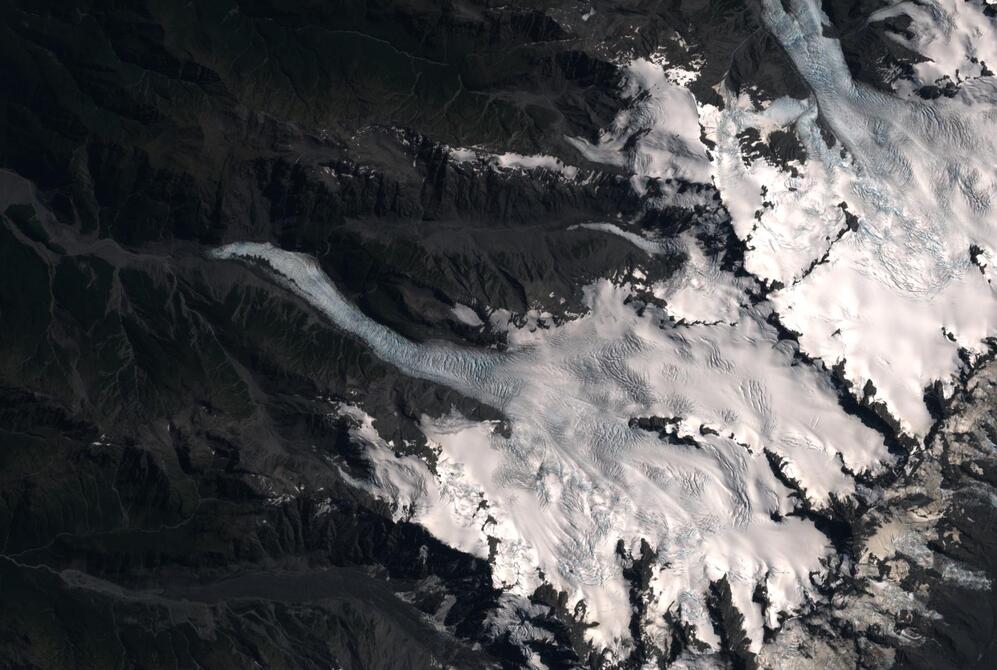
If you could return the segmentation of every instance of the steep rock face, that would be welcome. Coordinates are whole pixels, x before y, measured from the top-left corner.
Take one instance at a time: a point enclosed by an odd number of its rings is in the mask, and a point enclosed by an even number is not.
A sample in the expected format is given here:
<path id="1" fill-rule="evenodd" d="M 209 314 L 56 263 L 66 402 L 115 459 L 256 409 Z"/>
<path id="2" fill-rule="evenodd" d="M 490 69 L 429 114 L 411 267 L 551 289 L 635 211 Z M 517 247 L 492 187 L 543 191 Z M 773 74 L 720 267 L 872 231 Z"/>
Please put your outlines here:
<path id="1" fill-rule="evenodd" d="M 46 189 L 58 189 L 63 219 L 128 244 L 176 238 L 217 241 L 226 230 L 266 232 L 283 218 L 317 220 L 327 226 L 362 215 L 420 218 L 419 170 L 405 168 L 403 139 L 376 129 L 412 128 L 450 145 L 490 145 L 524 153 L 555 150 L 559 137 L 589 133 L 611 120 L 616 68 L 572 50 L 572 41 L 547 15 L 523 8 L 503 11 L 392 4 L 295 7 L 265 3 L 182 10 L 163 3 L 148 3 L 126 13 L 97 5 L 52 7 L 40 15 L 8 5 L 5 10 L 5 88 L 14 94 L 5 101 L 9 131 L 5 136 L 4 163 Z M 321 169 L 343 161 L 362 162 L 372 174 L 340 192 L 302 183 L 320 179 Z M 511 127 L 523 139 L 508 141 Z"/>
<path id="2" fill-rule="evenodd" d="M 437 662 L 487 666 L 488 655 L 451 640 L 397 594 L 439 593 L 433 616 L 445 598 L 460 598 L 460 605 L 440 611 L 465 638 L 476 638 L 494 598 L 486 564 L 448 548 L 412 524 L 392 521 L 390 510 L 344 481 L 356 449 L 331 414 L 335 397 L 359 400 L 383 418 L 378 428 L 418 453 L 418 416 L 445 406 L 490 419 L 496 414 L 432 384 L 402 380 L 347 339 L 315 323 L 300 307 L 272 295 L 249 275 L 205 272 L 208 262 L 195 252 L 174 256 L 132 252 L 112 243 L 87 241 L 61 226 L 22 181 L 6 174 L 5 193 L 14 195 L 3 216 L 4 322 L 2 363 L 4 580 L 20 615 L 5 620 L 5 663 L 35 667 L 72 667 L 146 663 L 154 667 L 212 662 L 237 667 L 252 663 L 325 668 L 331 661 L 354 667 L 430 666 Z M 209 584 L 225 585 L 245 574 L 244 586 L 209 594 Z M 397 656 L 383 656 L 385 645 L 397 649 Z M 307 650 L 288 642 L 308 638 Z M 261 617 L 248 628 L 244 618 Z"/>
<path id="3" fill-rule="evenodd" d="M 505 352 L 558 340 L 589 308 L 592 282 L 609 280 L 628 295 L 611 328 L 635 316 L 669 333 L 733 326 L 747 309 L 768 310 L 773 294 L 831 264 L 867 221 L 842 199 L 826 200 L 835 226 L 806 251 L 798 276 L 774 281 L 753 265 L 774 211 L 800 199 L 808 166 L 846 152 L 828 115 L 809 101 L 815 90 L 767 23 L 764 3 L 689 2 L 232 2 L 184 6 L 150 0 L 122 8 L 113 3 L 3 3 L 0 13 L 0 387 L 0 578 L 7 606 L 0 616 L 0 665 L 15 667 L 590 667 L 682 667 L 712 663 L 746 667 L 986 667 L 993 655 L 993 363 L 963 348 L 960 380 L 925 392 L 932 423 L 919 445 L 878 397 L 876 384 L 852 384 L 844 364 L 808 355 L 774 310 L 747 341 L 769 345 L 894 451 L 895 467 L 866 472 L 833 452 L 828 476 L 846 492 L 816 503 L 823 481 L 770 444 L 756 451 L 726 424 L 682 422 L 710 403 L 668 394 L 667 408 L 619 422 L 642 445 L 707 460 L 723 441 L 729 464 L 758 463 L 773 527 L 811 529 L 829 550 L 789 599 L 774 573 L 752 574 L 753 592 L 734 568 L 709 574 L 702 602 L 654 578 L 669 568 L 670 544 L 648 534 L 610 552 L 619 578 L 622 640 L 612 652 L 592 619 L 599 609 L 550 573 L 523 600 L 511 602 L 508 557 L 520 538 L 499 533 L 501 510 L 462 482 L 442 418 L 488 426 L 494 444 L 516 445 L 518 419 L 466 390 L 402 373 L 259 267 L 209 260 L 209 251 L 232 241 L 264 242 L 309 255 L 360 313 L 415 343 Z M 838 41 L 851 80 L 879 94 L 944 103 L 987 90 L 986 37 L 953 56 L 921 14 L 897 15 L 885 2 L 824 3 L 823 35 Z M 610 381 L 584 387 L 587 405 L 599 409 L 619 389 L 640 389 L 656 358 L 632 375 L 618 363 L 635 349 L 598 349 L 593 357 L 533 366 L 554 383 L 565 369 L 577 380 L 594 371 Z M 743 104 L 760 113 L 730 135 L 734 161 L 766 170 L 748 235 L 727 214 L 737 195 L 715 177 L 726 148 L 716 118 L 745 121 Z M 433 536 L 425 493 L 442 481 L 486 538 L 485 551 L 462 551 L 454 538 Z M 942 7 L 954 34 L 967 35 L 993 13 L 968 3 Z M 673 477 L 690 510 L 701 510 L 702 479 Z M 678 177 L 654 152 L 699 165 L 701 179 Z M 973 244 L 971 270 L 988 277 L 989 247 Z M 767 394 L 747 385 L 752 411 L 771 417 Z M 731 364 L 712 348 L 702 357 L 715 372 Z M 577 400 L 560 386 L 544 400 Z M 570 448 L 599 441 L 583 435 Z M 786 1 L 787 13 L 810 5 Z"/>
<path id="4" fill-rule="evenodd" d="M 592 38 L 569 34 L 547 14 L 524 6 L 500 10 L 412 5 L 301 7 L 258 5 L 186 12 L 155 2 L 125 13 L 98 5 L 89 8 L 52 6 L 40 14 L 5 6 L 5 119 L 3 166 L 34 182 L 59 221 L 87 239 L 112 239 L 129 248 L 170 248 L 180 239 L 212 244 L 233 239 L 269 240 L 317 254 L 372 312 L 414 336 L 446 335 L 447 327 L 428 330 L 417 323 L 460 302 L 524 312 L 538 304 L 555 311 L 563 297 L 577 305 L 577 285 L 632 262 L 633 250 L 625 244 L 563 230 L 574 222 L 631 216 L 642 208 L 623 175 L 611 171 L 585 172 L 573 179 L 452 160 L 450 147 L 477 145 L 494 152 L 549 153 L 579 162 L 564 137 L 596 135 L 618 106 L 618 67 L 583 51 Z"/>
<path id="5" fill-rule="evenodd" d="M 11 606 L 4 620 L 4 665 L 35 667 L 167 666 L 402 667 L 522 665 L 522 652 L 485 630 L 496 601 L 487 563 L 454 551 L 343 480 L 366 472 L 361 448 L 333 411 L 339 401 L 362 404 L 399 449 L 433 459 L 417 422 L 456 408 L 466 417 L 500 418 L 492 411 L 433 384 L 405 379 L 247 272 L 222 271 L 203 260 L 206 247 L 228 239 L 264 239 L 317 254 L 365 310 L 410 336 L 503 344 L 505 332 L 487 320 L 497 307 L 516 320 L 542 304 L 560 314 L 578 303 L 583 282 L 644 260 L 628 242 L 566 227 L 642 209 L 623 175 L 601 169 L 570 180 L 557 174 L 494 167 L 490 154 L 571 152 L 563 136 L 594 135 L 617 109 L 617 66 L 590 53 L 549 16 L 531 7 L 335 6 L 242 5 L 190 12 L 156 2 L 122 11 L 104 4 L 33 7 L 3 6 L 3 166 L 2 331 L 4 581 Z M 457 162 L 450 147 L 483 146 L 483 161 Z M 460 302 L 487 322 L 483 331 L 454 316 Z"/>

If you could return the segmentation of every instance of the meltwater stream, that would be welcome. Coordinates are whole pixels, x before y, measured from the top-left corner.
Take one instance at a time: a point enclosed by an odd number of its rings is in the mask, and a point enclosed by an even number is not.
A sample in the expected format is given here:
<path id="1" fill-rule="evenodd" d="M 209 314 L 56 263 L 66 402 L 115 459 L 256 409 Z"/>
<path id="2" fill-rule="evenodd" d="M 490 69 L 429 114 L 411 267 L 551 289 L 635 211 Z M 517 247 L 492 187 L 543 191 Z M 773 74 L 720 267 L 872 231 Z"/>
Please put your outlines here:
<path id="1" fill-rule="evenodd" d="M 818 508 L 833 494 L 849 495 L 854 483 L 842 470 L 876 470 L 888 456 L 879 436 L 842 411 L 828 382 L 808 368 L 793 364 L 793 348 L 764 323 L 764 313 L 746 314 L 739 324 L 676 326 L 651 307 L 641 316 L 623 302 L 629 292 L 604 281 L 587 288 L 588 315 L 551 331 L 538 331 L 530 343 L 502 353 L 441 343 L 413 343 L 367 317 L 341 295 L 313 259 L 265 244 L 235 243 L 215 251 L 216 258 L 257 260 L 284 285 L 405 374 L 441 383 L 504 412 L 512 428 L 508 438 L 488 427 L 445 417 L 424 418 L 423 429 L 457 468 L 436 477 L 435 509 L 422 509 L 415 519 L 445 536 L 445 527 L 483 528 L 475 506 L 459 499 L 472 489 L 488 504 L 487 514 L 497 520 L 487 533 L 499 536 L 495 584 L 526 597 L 541 583 L 539 569 L 558 587 L 586 601 L 590 618 L 601 624 L 591 635 L 607 646 L 626 637 L 632 607 L 616 556 L 617 541 L 636 547 L 643 537 L 658 551 L 658 614 L 674 608 L 712 640 L 712 629 L 701 609 L 709 582 L 727 574 L 755 644 L 760 646 L 764 619 L 774 627 L 778 611 L 799 608 L 828 549 L 828 540 L 807 521 L 783 516 L 794 508 L 788 491 L 774 476 L 763 450 L 778 454 Z M 654 417 L 671 420 L 675 439 L 639 427 L 637 419 Z M 764 584 L 772 602 L 767 612 L 751 599 L 758 584 Z M 459 548 L 487 555 L 485 537 Z M 390 458 L 381 477 L 392 479 Z M 440 477 L 460 478 L 461 487 Z"/>

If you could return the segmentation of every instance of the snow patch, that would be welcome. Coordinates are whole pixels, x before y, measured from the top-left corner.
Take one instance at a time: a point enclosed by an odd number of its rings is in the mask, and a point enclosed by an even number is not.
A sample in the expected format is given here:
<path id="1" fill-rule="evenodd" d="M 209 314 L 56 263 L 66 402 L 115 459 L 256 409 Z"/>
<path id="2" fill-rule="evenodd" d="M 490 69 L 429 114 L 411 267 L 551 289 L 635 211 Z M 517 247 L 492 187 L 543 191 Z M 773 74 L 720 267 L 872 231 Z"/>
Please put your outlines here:
<path id="1" fill-rule="evenodd" d="M 992 72 L 997 65 L 997 24 L 985 14 L 986 3 L 979 0 L 920 0 L 916 2 L 899 2 L 874 12 L 868 17 L 870 23 L 900 16 L 910 17 L 911 21 L 902 34 L 891 30 L 885 33 L 890 39 L 923 56 L 928 60 L 913 65 L 916 85 L 944 84 L 948 82 L 960 84 L 969 79 L 993 76 Z M 898 92 L 908 94 L 912 91 L 902 89 Z"/>
<path id="2" fill-rule="evenodd" d="M 571 226 L 567 230 L 584 229 L 594 230 L 618 236 L 630 242 L 635 246 L 641 249 L 651 256 L 662 255 L 671 251 L 673 247 L 666 241 L 657 241 L 629 231 L 625 231 L 615 224 L 598 222 L 584 223 Z"/>
<path id="3" fill-rule="evenodd" d="M 630 100 L 630 105 L 619 113 L 610 127 L 603 131 L 596 144 L 582 138 L 566 138 L 585 158 L 592 162 L 628 168 L 635 175 L 634 188 L 643 194 L 645 178 L 680 179 L 690 182 L 710 183 L 709 157 L 701 139 L 696 101 L 689 90 L 671 81 L 660 64 L 641 58 L 629 63 L 623 96 Z"/>
<path id="4" fill-rule="evenodd" d="M 751 286 L 751 279 L 737 277 L 721 268 L 718 258 L 707 256 L 693 236 L 685 233 L 675 245 L 685 254 L 686 260 L 678 271 L 667 280 L 656 282 L 652 288 L 653 296 L 665 301 L 668 314 L 677 321 L 688 322 L 732 323 L 738 320 L 747 308 L 746 290 Z"/>
<path id="5" fill-rule="evenodd" d="M 456 303 L 451 309 L 454 316 L 457 320 L 466 325 L 477 328 L 483 326 L 484 323 L 475 311 L 469 307 L 460 303 Z"/>
<path id="6" fill-rule="evenodd" d="M 511 152 L 497 154 L 478 149 L 458 148 L 448 148 L 448 155 L 451 160 L 460 163 L 471 163 L 480 162 L 502 170 L 519 170 L 530 171 L 540 169 L 558 173 L 567 179 L 572 180 L 579 174 L 578 167 L 567 165 L 557 158 L 553 156 L 539 154 L 533 155 L 525 155 Z"/>

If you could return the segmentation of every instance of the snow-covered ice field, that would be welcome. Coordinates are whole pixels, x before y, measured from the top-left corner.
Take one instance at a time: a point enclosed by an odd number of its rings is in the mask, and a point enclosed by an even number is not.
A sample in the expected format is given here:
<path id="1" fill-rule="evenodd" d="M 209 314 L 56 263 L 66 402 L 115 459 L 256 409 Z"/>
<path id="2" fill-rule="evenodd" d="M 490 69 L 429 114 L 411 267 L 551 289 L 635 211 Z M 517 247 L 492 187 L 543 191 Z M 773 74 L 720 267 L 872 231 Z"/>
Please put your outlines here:
<path id="1" fill-rule="evenodd" d="M 823 35 L 824 16 L 816 0 L 763 0 L 763 19 L 813 92 L 809 100 L 780 99 L 761 105 L 727 91 L 723 108 L 698 104 L 686 88 L 665 77 L 664 65 L 640 59 L 628 68 L 628 95 L 635 101 L 595 143 L 571 140 L 587 160 L 626 167 L 639 193 L 646 178 L 677 178 L 715 184 L 746 247 L 745 270 L 772 290 L 760 305 L 743 300 L 744 283 L 723 272 L 689 239 L 665 245 L 609 223 L 586 227 L 623 237 L 650 254 L 685 252 L 685 273 L 651 288 L 667 306 L 639 310 L 627 301 L 635 288 L 601 279 L 585 289 L 588 314 L 553 329 L 515 333 L 506 352 L 410 341 L 373 321 L 344 299 L 313 259 L 265 244 L 236 242 L 214 252 L 217 258 L 263 259 L 281 283 L 405 374 L 443 384 L 502 411 L 512 427 L 506 438 L 493 423 L 475 423 L 457 415 L 422 418 L 422 430 L 441 455 L 435 474 L 414 457 L 396 458 L 360 407 L 338 407 L 356 420 L 356 437 L 367 443 L 377 480 L 358 484 L 398 504 L 399 513 L 456 547 L 487 558 L 490 537 L 500 539 L 494 559 L 495 585 L 524 600 L 545 579 L 587 603 L 593 642 L 613 648 L 627 638 L 632 609 L 616 551 L 619 540 L 635 552 L 644 538 L 658 554 L 651 613 L 671 611 L 694 626 L 700 640 L 716 641 L 703 604 L 709 582 L 727 576 L 754 650 L 762 644 L 763 625 L 778 627 L 778 615 L 807 606 L 831 549 L 829 539 L 803 518 L 784 516 L 797 504 L 772 470 L 777 460 L 815 509 L 858 492 L 854 473 L 877 473 L 892 463 L 881 436 L 844 411 L 826 370 L 840 364 L 856 395 L 881 402 L 910 437 L 922 437 L 932 424 L 923 393 L 935 381 L 947 386 L 961 366 L 959 351 L 983 352 L 997 313 L 990 268 L 997 239 L 992 202 L 997 176 L 997 88 L 992 77 L 968 82 L 955 98 L 924 101 L 900 89 L 893 96 L 853 82 L 837 42 Z M 793 128 L 807 154 L 791 170 L 742 155 L 737 134 L 751 127 L 764 139 L 773 131 Z M 958 44 L 922 30 L 919 46 L 937 58 L 917 71 L 926 78 L 962 62 Z M 506 155 L 499 166 L 576 173 L 556 159 Z M 973 5 L 942 4 L 958 37 L 972 30 Z M 924 6 L 901 3 L 884 10 L 923 22 Z M 799 337 L 799 344 L 781 338 L 767 320 L 773 313 Z M 760 584 L 768 594 L 767 608 L 751 599 Z M 654 417 L 661 431 L 641 428 L 638 419 Z M 818 125 L 818 113 L 836 139 L 830 144 Z M 473 160 L 476 153 L 457 149 L 454 160 Z M 635 129 L 642 138 L 623 151 Z M 804 363 L 796 346 L 818 365 Z M 710 153 L 700 137 L 716 143 Z"/>

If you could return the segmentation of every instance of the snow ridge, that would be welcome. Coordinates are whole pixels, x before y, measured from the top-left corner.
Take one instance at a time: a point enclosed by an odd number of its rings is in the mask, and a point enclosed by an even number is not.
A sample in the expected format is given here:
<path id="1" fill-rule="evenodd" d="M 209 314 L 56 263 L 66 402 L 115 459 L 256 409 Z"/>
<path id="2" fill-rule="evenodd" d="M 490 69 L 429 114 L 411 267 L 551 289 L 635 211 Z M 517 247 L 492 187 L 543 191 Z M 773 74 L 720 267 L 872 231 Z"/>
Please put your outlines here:
<path id="1" fill-rule="evenodd" d="M 783 482 L 795 482 L 812 510 L 849 496 L 869 496 L 848 473 L 879 473 L 892 462 L 880 436 L 840 409 L 836 390 L 817 367 L 800 364 L 801 352 L 827 367 L 840 364 L 856 395 L 883 402 L 905 432 L 923 437 L 932 421 L 922 398 L 926 385 L 950 382 L 961 365 L 960 351 L 982 352 L 997 314 L 990 274 L 995 245 L 993 199 L 997 184 L 997 86 L 982 72 L 953 98 L 927 101 L 875 91 L 853 81 L 838 42 L 825 36 L 826 18 L 815 0 L 762 0 L 763 20 L 813 92 L 809 100 L 781 99 L 760 105 L 726 90 L 723 109 L 697 104 L 690 91 L 666 77 L 662 66 L 639 58 L 627 69 L 630 104 L 596 143 L 568 139 L 587 160 L 628 168 L 634 189 L 643 195 L 649 179 L 715 183 L 746 248 L 745 269 L 769 288 L 765 303 L 746 301 L 747 282 L 720 269 L 690 237 L 659 243 L 605 222 L 584 226 L 628 239 L 651 255 L 681 252 L 690 258 L 685 271 L 650 289 L 666 308 L 643 304 L 635 288 L 599 281 L 586 288 L 587 315 L 558 327 L 511 339 L 506 352 L 409 341 L 370 319 L 344 299 L 313 259 L 265 244 L 235 243 L 215 251 L 216 258 L 257 260 L 290 290 L 405 374 L 443 384 L 504 412 L 511 431 L 453 416 L 422 418 L 421 428 L 442 457 L 435 475 L 415 459 L 390 459 L 369 421 L 363 422 L 379 484 L 358 483 L 402 506 L 411 518 L 456 547 L 492 560 L 495 585 L 505 590 L 504 602 L 522 603 L 545 580 L 587 604 L 592 642 L 622 655 L 628 646 L 631 607 L 616 548 L 621 539 L 633 556 L 645 539 L 657 554 L 648 610 L 659 619 L 666 613 L 693 626 L 700 641 L 717 645 L 704 602 L 710 585 L 725 576 L 755 652 L 761 648 L 764 630 L 819 598 L 813 583 L 828 572 L 829 541 L 811 522 L 789 514 L 797 504 Z M 743 155 L 738 136 L 752 128 L 764 140 L 774 131 L 795 132 L 806 157 L 783 167 Z M 495 161 L 502 168 L 562 170 L 554 159 L 508 155 Z M 941 38 L 919 21 L 917 31 L 947 69 Z M 965 19 L 976 9 L 949 9 L 958 35 L 974 30 Z M 799 336 L 799 344 L 781 338 L 768 321 L 773 317 Z M 923 15 L 925 10 L 901 4 L 888 10 Z M 765 607 L 752 600 L 758 586 L 768 595 Z M 477 154 L 457 150 L 454 160 L 473 160 Z M 707 152 L 702 136 L 716 144 Z"/>
<path id="2" fill-rule="evenodd" d="M 728 95 L 724 110 L 703 108 L 704 124 L 717 145 L 716 182 L 730 210 L 736 232 L 750 244 L 745 267 L 761 279 L 787 286 L 769 296 L 784 325 L 801 334 L 801 348 L 829 366 L 841 363 L 858 394 L 868 390 L 897 417 L 904 431 L 916 436 L 926 435 L 932 421 L 923 401 L 924 389 L 936 381 L 947 384 L 960 365 L 959 348 L 980 353 L 997 317 L 997 301 L 989 277 L 973 266 L 973 249 L 989 260 L 995 247 L 993 199 L 997 185 L 997 88 L 980 80 L 953 100 L 906 99 L 876 91 L 852 80 L 838 42 L 823 35 L 824 15 L 814 0 L 763 1 L 763 19 L 812 90 L 810 101 L 777 100 L 760 110 L 745 96 Z M 737 143 L 738 134 L 748 128 L 758 129 L 764 136 L 775 129 L 793 129 L 809 158 L 789 172 L 760 160 L 745 160 Z M 836 140 L 830 146 L 818 126 L 818 112 Z M 846 210 L 859 224 L 842 235 Z M 827 262 L 813 265 L 826 254 Z"/>
<path id="3" fill-rule="evenodd" d="M 601 624 L 590 632 L 595 643 L 614 649 L 626 644 L 631 608 L 615 550 L 619 541 L 636 548 L 643 537 L 659 552 L 656 606 L 660 614 L 673 607 L 707 640 L 714 638 L 702 601 L 711 581 L 728 574 L 737 607 L 748 613 L 754 645 L 761 645 L 763 625 L 778 626 L 778 611 L 794 611 L 815 596 L 809 575 L 823 571 L 821 560 L 829 551 L 827 540 L 809 521 L 785 516 L 795 507 L 789 492 L 773 473 L 763 450 L 770 449 L 786 461 L 785 474 L 799 482 L 812 505 L 818 508 L 854 491 L 854 481 L 842 471 L 877 471 L 889 457 L 878 435 L 839 408 L 833 387 L 815 371 L 795 365 L 793 347 L 767 324 L 765 310 L 748 313 L 735 325 L 675 325 L 665 312 L 648 305 L 641 316 L 627 301 L 631 291 L 602 280 L 586 289 L 589 315 L 534 337 L 530 344 L 499 352 L 408 341 L 365 316 L 344 299 L 312 259 L 264 244 L 237 243 L 215 251 L 215 257 L 256 259 L 337 326 L 366 342 L 376 354 L 407 374 L 442 383 L 503 411 L 512 426 L 508 438 L 485 425 L 453 417 L 422 418 L 425 435 L 456 467 L 448 472 L 481 494 L 494 521 L 491 527 L 431 506 L 413 518 L 450 538 L 463 537 L 451 529 L 462 524 L 499 539 L 495 583 L 524 599 L 546 578 L 587 604 L 590 617 Z M 763 612 L 751 598 L 758 584 L 764 584 L 772 604 Z M 486 543 L 483 534 L 458 546 L 479 555 Z M 655 418 L 662 431 L 642 429 Z M 395 484 L 386 492 L 414 488 Z M 432 515 L 448 514 L 446 523 Z"/>

